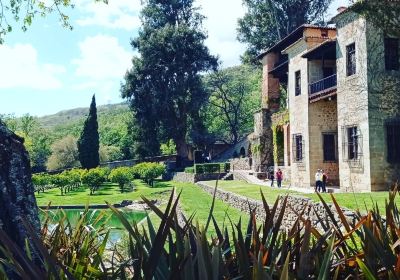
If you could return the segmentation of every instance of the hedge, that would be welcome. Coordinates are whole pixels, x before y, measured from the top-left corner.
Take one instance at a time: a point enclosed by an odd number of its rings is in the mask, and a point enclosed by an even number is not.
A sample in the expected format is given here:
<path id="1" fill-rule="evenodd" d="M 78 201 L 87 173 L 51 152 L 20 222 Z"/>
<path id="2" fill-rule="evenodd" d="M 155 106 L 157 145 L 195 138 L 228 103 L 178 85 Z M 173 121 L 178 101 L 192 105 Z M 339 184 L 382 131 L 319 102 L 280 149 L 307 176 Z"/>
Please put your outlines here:
<path id="1" fill-rule="evenodd" d="M 213 163 L 199 164 L 195 164 L 194 167 L 194 173 L 198 174 L 211 173 L 224 173 L 229 172 L 230 168 L 230 163 L 228 162 L 224 163 Z"/>

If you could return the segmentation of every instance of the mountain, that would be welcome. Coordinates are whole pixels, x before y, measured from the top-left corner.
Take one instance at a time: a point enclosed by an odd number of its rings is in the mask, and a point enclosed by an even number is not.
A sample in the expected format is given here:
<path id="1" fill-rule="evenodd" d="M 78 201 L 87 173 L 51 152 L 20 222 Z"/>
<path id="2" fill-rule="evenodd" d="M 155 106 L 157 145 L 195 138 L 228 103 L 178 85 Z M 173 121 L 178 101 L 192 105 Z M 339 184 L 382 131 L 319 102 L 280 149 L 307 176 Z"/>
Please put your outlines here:
<path id="1" fill-rule="evenodd" d="M 86 117 L 89 111 L 89 107 L 85 108 L 77 108 L 66 110 L 64 110 L 52 115 L 48 115 L 40 117 L 37 119 L 42 127 L 51 130 L 61 126 L 67 126 L 71 124 L 82 123 Z M 125 103 L 116 104 L 102 105 L 97 107 L 99 117 L 102 116 L 112 115 L 129 112 L 129 106 Z"/>

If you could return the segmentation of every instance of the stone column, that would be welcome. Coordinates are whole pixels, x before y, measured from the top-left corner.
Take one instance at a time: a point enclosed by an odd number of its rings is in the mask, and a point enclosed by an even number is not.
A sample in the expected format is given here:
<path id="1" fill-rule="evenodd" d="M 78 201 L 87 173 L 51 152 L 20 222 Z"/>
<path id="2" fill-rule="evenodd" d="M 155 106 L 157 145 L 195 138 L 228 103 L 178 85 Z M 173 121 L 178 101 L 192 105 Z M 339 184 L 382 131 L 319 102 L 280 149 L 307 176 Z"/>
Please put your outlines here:
<path id="1" fill-rule="evenodd" d="M 279 59 L 279 54 L 275 53 L 269 53 L 264 56 L 262 60 L 263 68 L 262 96 L 262 105 L 261 103 L 263 109 L 269 109 L 274 112 L 279 109 L 279 102 L 274 102 L 279 99 L 280 91 L 280 86 L 279 79 L 275 78 L 272 74 L 268 73 L 274 68 L 275 64 Z"/>
<path id="2" fill-rule="evenodd" d="M 287 124 L 283 126 L 284 136 L 284 163 L 285 167 L 290 166 L 290 148 L 291 150 L 290 141 L 290 126 L 291 125 Z"/>

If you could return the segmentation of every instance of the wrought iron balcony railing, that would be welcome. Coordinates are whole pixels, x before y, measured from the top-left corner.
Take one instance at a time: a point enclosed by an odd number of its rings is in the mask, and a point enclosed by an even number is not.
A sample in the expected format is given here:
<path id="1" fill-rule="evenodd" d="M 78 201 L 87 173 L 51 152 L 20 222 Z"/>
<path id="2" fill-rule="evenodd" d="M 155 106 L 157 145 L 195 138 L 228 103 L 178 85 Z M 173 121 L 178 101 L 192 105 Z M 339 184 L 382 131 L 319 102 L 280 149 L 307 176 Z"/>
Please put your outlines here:
<path id="1" fill-rule="evenodd" d="M 327 91 L 336 88 L 337 84 L 337 76 L 338 75 L 334 74 L 316 82 L 309 84 L 309 95 L 313 95 L 317 93 Z"/>

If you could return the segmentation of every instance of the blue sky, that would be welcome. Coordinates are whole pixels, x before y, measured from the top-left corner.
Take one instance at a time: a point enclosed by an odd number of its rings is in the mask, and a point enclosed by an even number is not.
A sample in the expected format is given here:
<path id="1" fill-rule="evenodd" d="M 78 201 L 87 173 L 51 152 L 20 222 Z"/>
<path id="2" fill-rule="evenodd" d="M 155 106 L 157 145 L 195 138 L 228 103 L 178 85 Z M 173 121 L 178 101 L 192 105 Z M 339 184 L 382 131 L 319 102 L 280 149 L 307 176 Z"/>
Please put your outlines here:
<path id="1" fill-rule="evenodd" d="M 17 115 L 28 113 L 39 116 L 55 113 L 62 110 L 78 107 L 88 107 L 92 94 L 96 94 L 97 104 L 105 104 L 122 102 L 119 90 L 123 75 L 130 66 L 130 59 L 135 54 L 130 45 L 130 38 L 136 37 L 140 22 L 138 16 L 141 8 L 139 0 L 109 0 L 109 4 L 96 3 L 92 0 L 75 0 L 75 9 L 66 11 L 74 28 L 72 31 L 61 27 L 56 13 L 43 18 L 37 17 L 26 33 L 14 28 L 13 32 L 7 35 L 4 44 L 0 46 L 0 114 L 13 113 Z M 242 0 L 197 0 L 197 4 L 201 6 L 202 12 L 208 19 L 204 23 L 210 37 L 206 42 L 212 53 L 219 56 L 224 67 L 240 64 L 239 58 L 246 48 L 236 40 L 236 23 L 238 18 L 243 16 L 245 11 L 242 5 Z M 348 0 L 334 0 L 329 13 L 333 16 L 338 6 L 347 4 Z"/>

